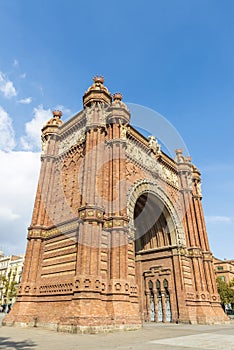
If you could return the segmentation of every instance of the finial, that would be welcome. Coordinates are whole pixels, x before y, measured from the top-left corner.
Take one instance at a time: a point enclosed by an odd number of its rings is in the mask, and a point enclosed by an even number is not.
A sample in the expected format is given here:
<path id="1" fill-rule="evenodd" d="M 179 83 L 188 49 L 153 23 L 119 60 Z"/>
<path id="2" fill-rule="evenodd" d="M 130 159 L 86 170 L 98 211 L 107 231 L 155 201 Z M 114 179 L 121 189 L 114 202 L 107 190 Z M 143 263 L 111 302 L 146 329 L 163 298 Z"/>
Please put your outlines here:
<path id="1" fill-rule="evenodd" d="M 122 101 L 123 94 L 122 96 L 122 94 L 118 92 L 119 93 L 116 93 L 112 95 L 115 102 L 116 101 Z"/>
<path id="2" fill-rule="evenodd" d="M 181 149 L 176 149 L 175 151 L 176 155 L 176 159 L 175 159 L 177 163 L 182 163 L 180 162 L 187 163 L 191 163 L 192 159 L 189 155 L 189 157 L 183 155 L 183 150 Z"/>
<path id="3" fill-rule="evenodd" d="M 93 83 L 84 94 L 83 98 L 83 102 L 84 108 L 88 107 L 92 107 L 93 103 L 99 102 L 97 103 L 104 103 L 110 105 L 112 102 L 112 98 L 110 93 L 106 87 L 104 85 L 104 78 L 103 76 L 96 75 L 93 79 Z"/>
<path id="4" fill-rule="evenodd" d="M 62 111 L 58 110 L 53 110 L 52 112 L 54 117 L 57 118 L 55 117 L 61 118 L 62 114 Z"/>
<path id="5" fill-rule="evenodd" d="M 101 76 L 96 75 L 93 79 L 93 80 L 95 84 L 99 83 L 104 84 L 104 78 L 105 77 Z"/>
<path id="6" fill-rule="evenodd" d="M 175 151 L 176 155 L 182 155 L 183 153 L 183 149 L 176 149 Z"/>

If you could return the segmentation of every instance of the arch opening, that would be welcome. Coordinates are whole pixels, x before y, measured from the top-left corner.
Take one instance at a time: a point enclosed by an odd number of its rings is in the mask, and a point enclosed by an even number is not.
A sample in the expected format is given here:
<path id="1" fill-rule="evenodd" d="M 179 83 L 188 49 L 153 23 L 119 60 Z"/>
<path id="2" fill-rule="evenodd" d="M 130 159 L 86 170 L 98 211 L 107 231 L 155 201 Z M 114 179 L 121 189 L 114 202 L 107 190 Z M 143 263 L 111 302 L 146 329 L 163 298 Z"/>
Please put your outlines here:
<path id="1" fill-rule="evenodd" d="M 136 254 L 141 251 L 164 247 L 172 245 L 172 236 L 171 236 L 173 229 L 169 219 L 170 219 L 170 215 L 166 208 L 160 200 L 152 193 L 147 192 L 140 195 L 136 202 L 134 209 L 134 216 L 135 238 L 135 252 Z"/>
<path id="2" fill-rule="evenodd" d="M 177 318 L 178 310 L 175 298 L 176 291 L 175 276 L 172 272 L 174 267 L 173 262 L 173 249 L 184 241 L 184 234 L 180 221 L 178 209 L 167 195 L 162 191 L 160 187 L 152 183 L 141 181 L 132 190 L 129 196 L 129 205 L 128 210 L 131 227 L 134 228 L 135 238 L 134 246 L 135 250 L 136 276 L 140 293 L 145 296 L 141 299 L 140 310 L 142 314 L 142 319 L 146 322 L 171 322 Z M 151 289 L 151 283 L 153 284 Z"/>

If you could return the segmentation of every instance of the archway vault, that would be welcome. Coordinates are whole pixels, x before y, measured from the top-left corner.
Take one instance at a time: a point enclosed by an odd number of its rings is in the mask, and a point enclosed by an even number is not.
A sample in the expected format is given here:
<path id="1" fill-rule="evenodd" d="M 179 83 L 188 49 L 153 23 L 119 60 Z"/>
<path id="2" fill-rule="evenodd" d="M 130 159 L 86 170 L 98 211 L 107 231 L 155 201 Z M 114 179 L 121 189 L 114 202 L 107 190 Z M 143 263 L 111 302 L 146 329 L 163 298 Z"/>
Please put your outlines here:
<path id="1" fill-rule="evenodd" d="M 163 188 L 162 188 L 155 182 L 149 179 L 144 179 L 136 182 L 129 190 L 127 196 L 127 211 L 129 219 L 129 225 L 132 230 L 135 230 L 134 217 L 134 212 L 136 204 L 139 198 L 144 194 L 149 194 L 154 195 L 157 200 L 163 211 L 168 213 L 167 218 L 167 222 L 171 235 L 171 244 L 173 245 L 186 246 L 185 235 L 184 230 L 181 223 L 181 219 L 177 207 L 173 203 Z"/>

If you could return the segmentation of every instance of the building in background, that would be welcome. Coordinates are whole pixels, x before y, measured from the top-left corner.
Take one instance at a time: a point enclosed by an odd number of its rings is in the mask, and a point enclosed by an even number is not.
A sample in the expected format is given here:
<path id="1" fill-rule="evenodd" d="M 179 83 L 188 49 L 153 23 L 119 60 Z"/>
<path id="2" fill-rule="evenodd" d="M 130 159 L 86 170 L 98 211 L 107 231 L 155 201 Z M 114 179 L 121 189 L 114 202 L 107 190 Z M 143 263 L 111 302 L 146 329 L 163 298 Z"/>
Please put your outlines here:
<path id="1" fill-rule="evenodd" d="M 5 256 L 3 252 L 1 250 L 0 252 L 0 275 L 5 277 L 7 276 L 7 272 L 10 259 L 10 256 Z"/>
<path id="2" fill-rule="evenodd" d="M 24 254 L 16 256 L 17 255 L 4 256 L 3 252 L 0 252 L 0 305 L 9 305 L 14 303 L 16 298 L 16 293 L 18 288 L 19 282 L 20 284 L 23 269 L 24 261 Z"/>
<path id="3" fill-rule="evenodd" d="M 234 260 L 223 260 L 215 258 L 213 258 L 214 265 L 215 271 L 216 276 L 221 278 L 224 282 L 228 283 L 232 280 L 234 280 Z"/>

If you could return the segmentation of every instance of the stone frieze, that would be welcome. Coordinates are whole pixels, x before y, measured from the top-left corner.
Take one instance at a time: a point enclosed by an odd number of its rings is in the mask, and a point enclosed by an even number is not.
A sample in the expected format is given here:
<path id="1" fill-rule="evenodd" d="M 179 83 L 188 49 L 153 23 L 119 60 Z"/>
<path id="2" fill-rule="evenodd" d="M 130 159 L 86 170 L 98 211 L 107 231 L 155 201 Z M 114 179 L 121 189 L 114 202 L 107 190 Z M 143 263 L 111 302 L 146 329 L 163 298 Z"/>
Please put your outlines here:
<path id="1" fill-rule="evenodd" d="M 179 184 L 178 175 L 169 168 L 164 165 L 161 165 L 155 158 L 151 153 L 144 152 L 144 150 L 138 147 L 137 148 L 137 144 L 130 140 L 128 140 L 127 145 L 126 152 L 127 156 L 138 164 L 142 167 L 147 169 L 149 171 L 156 174 L 165 181 L 169 183 L 178 188 Z"/>
<path id="2" fill-rule="evenodd" d="M 85 127 L 81 128 L 80 128 L 75 132 L 69 135 L 59 143 L 58 153 L 59 155 L 67 151 L 73 146 L 80 142 L 83 142 L 85 139 Z"/>

